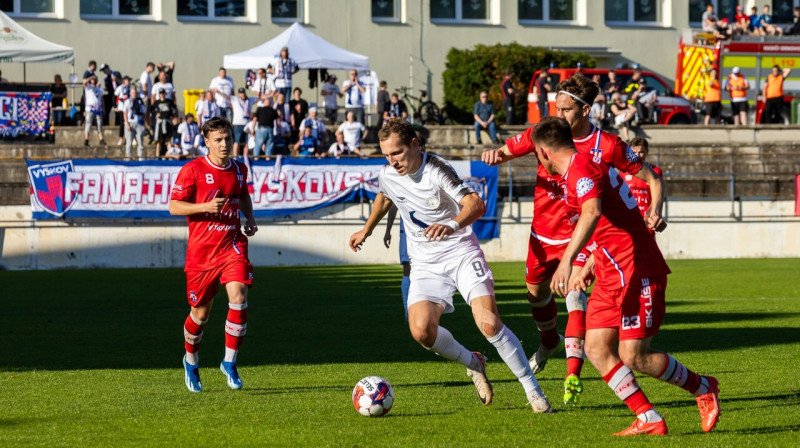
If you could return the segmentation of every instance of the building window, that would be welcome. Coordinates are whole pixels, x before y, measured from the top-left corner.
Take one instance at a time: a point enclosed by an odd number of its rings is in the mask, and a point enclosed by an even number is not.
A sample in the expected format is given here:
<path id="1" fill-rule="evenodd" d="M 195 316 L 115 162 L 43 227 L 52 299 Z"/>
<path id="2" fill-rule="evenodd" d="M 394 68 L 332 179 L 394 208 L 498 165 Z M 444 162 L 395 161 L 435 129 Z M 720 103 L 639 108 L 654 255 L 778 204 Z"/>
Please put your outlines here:
<path id="1" fill-rule="evenodd" d="M 518 5 L 518 20 L 523 23 L 528 22 L 548 22 L 552 21 L 565 22 L 575 22 L 575 0 L 519 0 Z"/>
<path id="2" fill-rule="evenodd" d="M 0 0 L 0 9 L 10 16 L 31 17 L 56 18 L 59 17 L 59 13 L 63 8 L 61 2 L 64 0 Z"/>
<path id="3" fill-rule="evenodd" d="M 248 16 L 248 9 L 247 0 L 177 0 L 177 15 L 182 20 L 236 19 L 245 18 Z"/>
<path id="4" fill-rule="evenodd" d="M 430 7 L 431 20 L 461 20 L 469 18 L 472 19 L 486 19 L 486 6 L 485 1 L 477 0 L 431 0 Z M 465 12 L 464 3 L 469 3 Z"/>
<path id="5" fill-rule="evenodd" d="M 432 22 L 439 23 L 458 23 L 493 24 L 498 23 L 499 17 L 499 0 L 430 0 L 430 17 Z"/>
<path id="6" fill-rule="evenodd" d="M 734 10 L 739 3 L 735 0 L 689 0 L 689 21 L 691 26 L 699 28 L 702 27 L 702 16 L 705 11 L 708 4 L 710 3 L 714 9 L 714 13 L 719 19 L 728 18 L 733 24 L 736 11 Z"/>
<path id="7" fill-rule="evenodd" d="M 660 0 L 605 0 L 605 19 L 606 23 L 622 25 L 659 25 L 661 21 Z"/>
<path id="8" fill-rule="evenodd" d="M 80 15 L 84 18 L 100 18 L 105 19 L 110 18 L 139 20 L 141 19 L 150 20 L 154 19 L 151 8 L 151 0 L 80 0 Z"/>
<path id="9" fill-rule="evenodd" d="M 305 1 L 303 0 L 271 0 L 271 16 L 273 22 L 303 22 L 303 13 Z"/>
<path id="10" fill-rule="evenodd" d="M 402 22 L 402 0 L 371 0 L 371 12 L 372 20 L 376 22 Z"/>

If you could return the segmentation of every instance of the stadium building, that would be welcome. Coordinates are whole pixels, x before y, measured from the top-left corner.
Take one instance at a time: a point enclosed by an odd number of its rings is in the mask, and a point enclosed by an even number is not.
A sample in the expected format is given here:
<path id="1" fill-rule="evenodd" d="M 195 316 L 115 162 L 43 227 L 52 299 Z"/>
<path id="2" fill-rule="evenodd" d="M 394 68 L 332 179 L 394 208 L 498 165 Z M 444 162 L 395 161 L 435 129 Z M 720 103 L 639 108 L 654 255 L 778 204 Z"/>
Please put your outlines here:
<path id="1" fill-rule="evenodd" d="M 50 41 L 75 48 L 78 77 L 91 59 L 137 79 L 148 61 L 159 62 L 176 61 L 175 85 L 178 90 L 206 88 L 223 62 L 223 56 L 259 45 L 298 22 L 329 42 L 370 58 L 370 67 L 393 88 L 410 83 L 409 62 L 413 63 L 413 87 L 428 89 L 435 100 L 442 99 L 441 77 L 449 48 L 511 42 L 586 52 L 597 59 L 599 66 L 613 67 L 620 63 L 637 63 L 671 81 L 674 77 L 678 36 L 684 28 L 699 27 L 706 0 L 390 0 L 1 0 L 0 8 L 30 31 Z M 27 81 L 50 82 L 56 72 L 65 77 L 70 67 L 38 63 L 27 67 Z M 798 0 L 771 0 L 777 23 L 788 20 Z M 23 80 L 22 64 L 2 64 L 3 77 L 13 82 Z M 709 0 L 723 16 L 732 15 L 736 1 Z M 306 73 L 296 74 L 308 97 Z M 243 72 L 231 72 L 237 85 L 243 81 Z M 756 2 L 747 0 L 746 7 Z"/>

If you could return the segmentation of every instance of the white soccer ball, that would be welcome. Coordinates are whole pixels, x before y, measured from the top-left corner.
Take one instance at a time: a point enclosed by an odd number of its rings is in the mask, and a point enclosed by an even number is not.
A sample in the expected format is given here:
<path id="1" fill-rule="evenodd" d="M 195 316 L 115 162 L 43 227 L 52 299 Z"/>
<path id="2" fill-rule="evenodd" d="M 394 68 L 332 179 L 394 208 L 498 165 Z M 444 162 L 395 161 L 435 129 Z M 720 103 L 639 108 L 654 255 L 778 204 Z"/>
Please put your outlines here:
<path id="1" fill-rule="evenodd" d="M 362 379 L 356 384 L 352 394 L 353 405 L 358 413 L 367 417 L 379 417 L 389 412 L 394 402 L 394 392 L 390 383 L 382 377 L 376 376 L 369 376 Z"/>

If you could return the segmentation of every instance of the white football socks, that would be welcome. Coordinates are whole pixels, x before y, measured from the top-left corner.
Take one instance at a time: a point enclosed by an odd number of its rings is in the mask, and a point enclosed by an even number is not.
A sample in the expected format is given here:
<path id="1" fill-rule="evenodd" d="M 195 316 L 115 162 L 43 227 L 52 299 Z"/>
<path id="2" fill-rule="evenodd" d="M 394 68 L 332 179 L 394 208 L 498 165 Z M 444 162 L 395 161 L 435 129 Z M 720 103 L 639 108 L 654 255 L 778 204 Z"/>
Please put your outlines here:
<path id="1" fill-rule="evenodd" d="M 193 353 L 186 352 L 186 360 L 188 364 L 197 366 L 199 362 L 199 352 Z"/>
<path id="2" fill-rule="evenodd" d="M 520 382 L 528 396 L 532 394 L 543 395 L 538 383 L 530 367 L 530 365 L 519 340 L 511 330 L 504 326 L 494 337 L 486 338 L 497 350 L 500 356 Z"/>
<path id="3" fill-rule="evenodd" d="M 236 362 L 236 358 L 239 351 L 231 348 L 225 347 L 224 362 Z"/>
<path id="4" fill-rule="evenodd" d="M 657 422 L 663 420 L 659 413 L 653 408 L 641 414 L 637 415 L 637 418 L 642 421 L 648 423 L 652 423 Z"/>
<path id="5" fill-rule="evenodd" d="M 428 349 L 433 351 L 443 358 L 459 362 L 463 365 L 472 370 L 478 370 L 480 363 L 476 356 L 457 341 L 449 331 L 443 327 L 439 326 L 437 330 L 437 336 L 432 347 Z"/>

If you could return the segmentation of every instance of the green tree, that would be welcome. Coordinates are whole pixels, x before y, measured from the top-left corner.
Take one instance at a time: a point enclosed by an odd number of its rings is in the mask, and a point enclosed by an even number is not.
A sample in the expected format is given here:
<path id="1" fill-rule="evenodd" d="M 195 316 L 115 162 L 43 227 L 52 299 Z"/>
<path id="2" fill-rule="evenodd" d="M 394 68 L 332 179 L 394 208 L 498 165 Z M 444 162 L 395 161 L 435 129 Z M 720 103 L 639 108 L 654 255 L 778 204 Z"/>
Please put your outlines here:
<path id="1" fill-rule="evenodd" d="M 479 92 L 485 89 L 489 91 L 489 99 L 494 103 L 497 114 L 496 122 L 505 122 L 505 112 L 502 106 L 502 94 L 500 85 L 507 69 L 511 69 L 515 74 L 512 80 L 513 87 L 519 91 L 515 104 L 515 123 L 523 123 L 527 121 L 527 94 L 533 74 L 542 67 L 549 67 L 552 63 L 554 67 L 576 67 L 579 62 L 586 68 L 595 67 L 595 60 L 585 53 L 574 53 L 523 45 L 513 42 L 509 44 L 478 45 L 471 49 L 460 49 L 452 48 L 448 51 L 443 79 L 445 108 L 449 117 L 458 122 L 468 124 L 473 122 L 472 111 Z"/>

